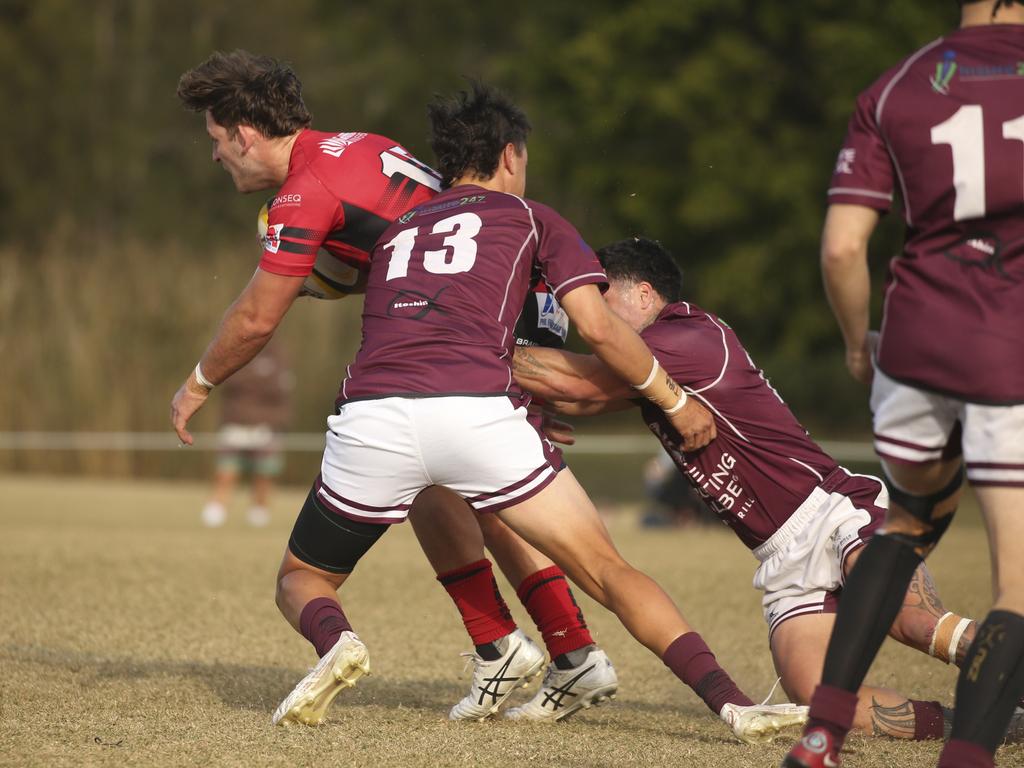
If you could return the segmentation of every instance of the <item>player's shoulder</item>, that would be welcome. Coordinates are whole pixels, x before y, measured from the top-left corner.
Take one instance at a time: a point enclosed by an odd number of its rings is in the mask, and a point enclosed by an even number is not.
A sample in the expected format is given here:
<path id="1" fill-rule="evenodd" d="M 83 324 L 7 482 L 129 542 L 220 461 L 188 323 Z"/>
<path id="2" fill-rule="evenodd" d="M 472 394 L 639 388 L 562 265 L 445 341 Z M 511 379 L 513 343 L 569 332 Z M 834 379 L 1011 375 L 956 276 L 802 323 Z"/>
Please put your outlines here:
<path id="1" fill-rule="evenodd" d="M 902 58 L 885 70 L 866 88 L 860 93 L 859 100 L 869 102 L 876 106 L 892 88 L 905 81 L 908 74 L 913 70 L 923 67 L 930 67 L 934 68 L 934 64 L 928 54 L 934 51 L 942 49 L 946 36 L 941 36 L 930 41 Z"/>

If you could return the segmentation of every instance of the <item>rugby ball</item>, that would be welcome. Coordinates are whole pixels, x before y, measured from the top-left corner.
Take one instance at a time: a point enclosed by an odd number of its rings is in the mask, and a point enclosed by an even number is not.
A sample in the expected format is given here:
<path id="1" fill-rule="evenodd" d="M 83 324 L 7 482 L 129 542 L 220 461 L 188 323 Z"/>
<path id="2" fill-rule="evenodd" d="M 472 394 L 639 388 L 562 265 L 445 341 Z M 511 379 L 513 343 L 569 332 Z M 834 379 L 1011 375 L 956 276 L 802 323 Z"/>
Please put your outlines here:
<path id="1" fill-rule="evenodd" d="M 366 292 L 367 270 L 359 268 L 347 263 L 323 248 L 319 248 L 311 275 L 306 277 L 299 295 L 325 300 L 338 300 L 348 295 Z M 268 244 L 280 237 L 277 232 L 271 233 L 269 225 L 269 208 L 267 202 L 260 209 L 258 217 L 258 231 L 262 249 L 268 249 Z"/>

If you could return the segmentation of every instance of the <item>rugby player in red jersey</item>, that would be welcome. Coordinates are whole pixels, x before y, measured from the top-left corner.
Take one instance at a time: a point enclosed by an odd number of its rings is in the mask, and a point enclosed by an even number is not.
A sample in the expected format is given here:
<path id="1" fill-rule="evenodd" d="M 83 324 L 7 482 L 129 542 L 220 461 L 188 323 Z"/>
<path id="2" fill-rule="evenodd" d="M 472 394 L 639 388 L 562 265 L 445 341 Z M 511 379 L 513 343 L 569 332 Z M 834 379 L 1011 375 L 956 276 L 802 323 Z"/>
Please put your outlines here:
<path id="1" fill-rule="evenodd" d="M 446 191 L 405 213 L 381 236 L 372 254 L 363 315 L 363 343 L 341 386 L 316 493 L 328 506 L 371 523 L 386 524 L 403 521 L 417 495 L 430 486 L 445 486 L 469 501 L 478 513 L 491 513 L 562 567 L 581 589 L 615 612 L 627 629 L 732 726 L 746 719 L 745 735 L 768 734 L 803 718 L 803 711 L 789 706 L 758 708 L 741 692 L 667 596 L 651 579 L 628 565 L 616 551 L 592 503 L 527 413 L 528 399 L 512 377 L 513 327 L 527 296 L 535 263 L 585 341 L 614 369 L 667 416 L 692 450 L 714 438 L 713 420 L 704 408 L 686 397 L 659 366 L 638 336 L 609 311 L 600 293 L 606 277 L 592 250 L 566 221 L 548 207 L 524 199 L 529 124 L 521 111 L 499 93 L 475 83 L 470 92 L 431 104 L 432 139 Z M 335 666 L 314 669 L 281 707 L 297 715 L 334 695 L 346 676 Z M 492 676 L 516 679 L 523 671 L 513 653 Z"/>
<path id="2" fill-rule="evenodd" d="M 811 439 L 724 321 L 681 298 L 682 274 L 669 253 L 657 241 L 632 237 L 597 252 L 611 284 L 605 296 L 609 306 L 638 332 L 670 375 L 714 413 L 719 425 L 717 440 L 698 452 L 685 450 L 675 429 L 657 410 L 641 402 L 641 415 L 673 461 L 713 512 L 750 548 L 759 563 L 753 585 L 764 592 L 763 607 L 773 658 L 784 689 L 796 702 L 808 702 L 817 683 L 845 576 L 883 520 L 888 496 L 880 479 L 846 471 Z M 517 380 L 529 391 L 548 399 L 565 414 L 589 414 L 619 410 L 634 404 L 632 389 L 595 357 L 545 349 L 518 349 L 513 363 Z M 901 642 L 952 663 L 960 662 L 974 634 L 974 623 L 945 611 L 923 563 L 915 574 L 890 633 Z M 865 686 L 859 691 L 856 725 L 865 731 L 900 738 L 941 738 L 947 714 L 937 702 L 915 701 L 893 690 Z"/>
<path id="3" fill-rule="evenodd" d="M 250 283 L 226 314 L 215 339 L 173 400 L 171 417 L 182 442 L 191 443 L 186 423 L 207 398 L 213 382 L 221 382 L 246 363 L 266 343 L 302 288 L 321 247 L 353 268 L 353 291 L 361 290 L 359 276 L 365 277 L 370 249 L 382 231 L 408 208 L 431 198 L 440 186 L 438 176 L 391 139 L 366 133 L 326 133 L 309 130 L 310 116 L 301 98 L 301 84 L 293 72 L 272 59 L 241 52 L 217 54 L 182 77 L 178 93 L 187 107 L 205 114 L 208 133 L 214 142 L 213 159 L 226 169 L 240 192 L 278 188 L 268 205 L 261 263 Z M 551 667 L 540 695 L 559 687 L 558 706 L 524 713 L 532 719 L 559 718 L 614 692 L 617 682 L 611 662 L 594 644 L 561 570 L 511 532 L 487 525 L 485 538 L 464 501 L 438 487 L 416 502 L 418 531 L 445 528 L 439 554 L 431 550 L 429 537 L 423 547 L 459 610 L 477 651 L 474 690 L 451 711 L 455 719 L 480 719 L 491 714 L 521 680 L 506 678 L 491 680 L 486 697 L 475 688 L 512 653 L 529 660 L 526 671 L 532 674 L 543 668 L 543 654 L 518 630 L 498 590 L 484 550 L 485 541 L 535 620 L 551 656 Z M 388 527 L 348 517 L 311 493 L 298 518 L 278 576 L 277 602 L 284 616 L 325 656 L 345 636 L 344 649 L 359 647 L 337 600 L 337 591 L 360 556 Z M 526 305 L 535 327 L 521 323 L 522 338 L 548 340 L 558 318 L 557 309 L 531 296 Z M 367 667 L 364 647 L 347 673 L 350 680 Z M 305 722 L 318 721 L 324 711 L 303 712 Z"/>
<path id="4" fill-rule="evenodd" d="M 876 451 L 881 458 L 891 501 L 884 527 L 866 549 L 848 581 L 805 733 L 783 764 L 795 768 L 834 765 L 853 716 L 857 691 L 899 607 L 905 586 L 952 521 L 965 473 L 980 503 L 992 551 L 995 601 L 962 664 L 950 737 L 938 765 L 961 768 L 990 767 L 1024 687 L 1024 333 L 1024 6 L 1012 0 L 961 2 L 961 27 L 905 58 L 860 95 L 832 179 L 822 242 L 822 264 L 827 292 L 845 340 L 847 364 L 855 379 L 870 384 Z M 873 359 L 869 334 L 868 242 L 881 215 L 888 211 L 898 189 L 907 230 L 903 252 L 891 261 L 878 348 Z"/>

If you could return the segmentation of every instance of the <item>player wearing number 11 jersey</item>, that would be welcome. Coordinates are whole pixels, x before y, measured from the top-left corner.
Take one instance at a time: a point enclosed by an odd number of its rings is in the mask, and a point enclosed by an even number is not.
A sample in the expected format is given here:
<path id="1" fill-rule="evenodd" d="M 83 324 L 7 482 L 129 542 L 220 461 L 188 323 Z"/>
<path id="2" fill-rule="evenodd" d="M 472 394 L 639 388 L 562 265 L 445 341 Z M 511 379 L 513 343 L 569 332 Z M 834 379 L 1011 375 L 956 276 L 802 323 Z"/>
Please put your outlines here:
<path id="1" fill-rule="evenodd" d="M 963 0 L 960 28 L 918 50 L 886 73 L 859 98 L 832 179 L 821 251 L 826 290 L 846 342 L 848 368 L 857 379 L 871 384 L 875 442 L 891 497 L 885 526 L 867 546 L 847 581 L 804 737 L 783 762 L 789 768 L 838 765 L 838 754 L 853 717 L 857 691 L 896 613 L 915 568 L 935 546 L 953 518 L 965 472 L 979 499 L 992 547 L 995 603 L 961 664 L 952 731 L 938 765 L 957 768 L 989 766 L 1024 689 L 1024 415 L 1024 8 L 1013 0 Z M 891 261 L 879 342 L 873 358 L 868 330 L 869 302 L 867 244 L 880 215 L 889 209 L 895 196 L 900 198 L 907 231 L 903 252 Z"/>

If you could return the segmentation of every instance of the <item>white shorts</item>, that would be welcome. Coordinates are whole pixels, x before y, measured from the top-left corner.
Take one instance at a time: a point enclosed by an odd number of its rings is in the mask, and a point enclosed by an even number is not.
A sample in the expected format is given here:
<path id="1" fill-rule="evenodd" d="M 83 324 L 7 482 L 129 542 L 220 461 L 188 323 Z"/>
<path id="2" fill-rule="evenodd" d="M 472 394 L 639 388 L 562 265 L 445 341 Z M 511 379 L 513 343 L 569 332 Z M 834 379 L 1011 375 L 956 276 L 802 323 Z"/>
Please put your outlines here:
<path id="1" fill-rule="evenodd" d="M 872 387 L 871 406 L 874 416 L 873 427 L 876 453 L 885 460 L 915 464 L 964 456 L 968 481 L 975 485 L 996 486 L 1024 486 L 1024 405 L 994 406 L 969 403 L 909 386 L 894 380 L 876 368 Z"/>
<path id="2" fill-rule="evenodd" d="M 516 407 L 507 396 L 444 396 L 420 398 L 391 397 L 347 402 L 329 420 L 320 480 L 315 486 L 319 502 L 336 513 L 364 522 L 391 523 L 404 521 L 418 492 L 431 485 L 443 485 L 466 499 L 479 512 L 492 512 L 523 502 L 550 484 L 563 464 L 556 449 L 529 420 L 526 407 Z"/>
<path id="3" fill-rule="evenodd" d="M 767 541 L 753 551 L 761 563 L 754 575 L 753 586 L 764 592 L 762 602 L 764 617 L 769 626 L 769 637 L 782 622 L 800 615 L 836 612 L 839 593 L 844 581 L 844 565 L 848 556 L 865 544 L 882 524 L 888 504 L 887 490 L 879 479 L 861 475 L 850 475 L 840 468 L 845 477 L 816 488 L 778 531 Z"/>

